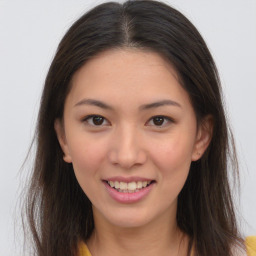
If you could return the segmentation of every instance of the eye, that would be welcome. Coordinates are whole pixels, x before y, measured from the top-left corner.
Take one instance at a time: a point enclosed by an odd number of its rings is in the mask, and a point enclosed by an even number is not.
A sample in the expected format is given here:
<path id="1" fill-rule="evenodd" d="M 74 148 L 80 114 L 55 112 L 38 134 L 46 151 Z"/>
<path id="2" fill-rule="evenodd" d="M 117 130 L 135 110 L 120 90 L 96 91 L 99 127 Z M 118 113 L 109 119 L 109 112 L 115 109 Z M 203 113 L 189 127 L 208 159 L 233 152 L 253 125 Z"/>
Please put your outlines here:
<path id="1" fill-rule="evenodd" d="M 103 116 L 97 115 L 90 115 L 86 117 L 82 120 L 88 123 L 89 125 L 94 126 L 104 126 L 109 125 L 109 123 Z"/>
<path id="2" fill-rule="evenodd" d="M 155 116 L 151 118 L 147 123 L 147 125 L 152 126 L 162 127 L 168 125 L 168 124 L 173 122 L 174 121 L 170 118 L 165 116 Z"/>

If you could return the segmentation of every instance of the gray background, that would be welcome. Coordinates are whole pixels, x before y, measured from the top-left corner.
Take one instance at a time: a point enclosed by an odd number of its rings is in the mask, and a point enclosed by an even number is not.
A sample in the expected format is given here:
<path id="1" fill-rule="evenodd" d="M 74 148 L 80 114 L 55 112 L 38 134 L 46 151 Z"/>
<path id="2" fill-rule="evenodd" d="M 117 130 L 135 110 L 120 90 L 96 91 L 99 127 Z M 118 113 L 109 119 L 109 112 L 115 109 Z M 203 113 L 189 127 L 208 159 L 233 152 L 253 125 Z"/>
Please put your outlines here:
<path id="1" fill-rule="evenodd" d="M 33 136 L 35 124 L 43 82 L 59 41 L 71 24 L 86 10 L 104 1 L 58 0 L 42 0 L 38 1 L 28 0 L 0 0 L 0 121 L 0 164 L 0 255 L 21 255 L 22 233 L 20 229 L 20 217 L 19 213 L 20 189 L 26 178 L 26 170 L 19 171 L 24 160 Z M 241 169 L 241 187 L 240 200 L 237 205 L 242 229 L 244 235 L 256 234 L 256 168 L 254 162 L 256 155 L 256 84 L 256 0 L 174 0 L 165 1 L 178 9 L 192 21 L 204 37 L 214 57 L 219 70 L 224 90 L 227 108 L 237 144 Z"/>

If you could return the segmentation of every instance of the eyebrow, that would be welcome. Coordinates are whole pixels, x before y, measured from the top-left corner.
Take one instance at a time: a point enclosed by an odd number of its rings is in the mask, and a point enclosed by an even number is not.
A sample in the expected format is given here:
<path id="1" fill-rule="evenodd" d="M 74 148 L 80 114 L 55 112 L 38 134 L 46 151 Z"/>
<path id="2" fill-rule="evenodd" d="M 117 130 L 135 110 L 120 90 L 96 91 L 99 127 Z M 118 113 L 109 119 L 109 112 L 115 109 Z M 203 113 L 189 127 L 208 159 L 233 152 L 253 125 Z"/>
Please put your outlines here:
<path id="1" fill-rule="evenodd" d="M 107 104 L 101 101 L 93 99 L 84 99 L 75 104 L 75 108 L 76 106 L 87 105 L 91 105 L 99 107 L 103 109 L 106 109 L 113 110 L 113 108 Z"/>
<path id="2" fill-rule="evenodd" d="M 157 101 L 152 103 L 141 105 L 139 108 L 139 110 L 145 110 L 159 107 L 167 105 L 179 107 L 181 108 L 181 106 L 179 103 L 172 100 L 167 99 L 165 100 Z M 74 107 L 84 105 L 89 105 L 96 106 L 100 108 L 109 110 L 113 110 L 113 107 L 101 101 L 93 99 L 82 99 L 82 100 L 75 104 Z"/>
<path id="3" fill-rule="evenodd" d="M 179 103 L 172 100 L 166 100 L 168 99 L 164 100 L 163 100 L 155 102 L 148 104 L 147 104 L 140 106 L 139 110 L 140 109 L 141 110 L 145 110 L 159 107 L 163 106 L 168 105 L 179 107 L 181 108 L 181 105 Z"/>

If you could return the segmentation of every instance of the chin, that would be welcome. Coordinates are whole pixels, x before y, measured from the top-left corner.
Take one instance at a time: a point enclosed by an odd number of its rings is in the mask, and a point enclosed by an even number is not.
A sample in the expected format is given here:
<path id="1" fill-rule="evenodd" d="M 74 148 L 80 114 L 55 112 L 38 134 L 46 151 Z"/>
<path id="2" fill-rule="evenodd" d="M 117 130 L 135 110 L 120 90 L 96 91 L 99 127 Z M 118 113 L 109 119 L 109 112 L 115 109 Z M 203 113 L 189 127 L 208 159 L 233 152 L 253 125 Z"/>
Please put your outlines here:
<path id="1" fill-rule="evenodd" d="M 112 220 L 110 220 L 111 224 L 117 227 L 122 228 L 128 228 L 126 229 L 133 228 L 138 228 L 144 226 L 149 222 L 144 219 L 133 218 L 131 217 L 127 218 L 121 217 L 123 218 Z"/>
<path id="2" fill-rule="evenodd" d="M 104 219 L 111 225 L 121 228 L 138 228 L 143 226 L 149 223 L 151 219 L 147 210 L 145 214 L 144 212 L 137 209 L 133 209 L 125 210 L 121 210 L 115 211 L 113 215 L 113 213 L 107 214 L 109 213 L 103 213 Z"/>

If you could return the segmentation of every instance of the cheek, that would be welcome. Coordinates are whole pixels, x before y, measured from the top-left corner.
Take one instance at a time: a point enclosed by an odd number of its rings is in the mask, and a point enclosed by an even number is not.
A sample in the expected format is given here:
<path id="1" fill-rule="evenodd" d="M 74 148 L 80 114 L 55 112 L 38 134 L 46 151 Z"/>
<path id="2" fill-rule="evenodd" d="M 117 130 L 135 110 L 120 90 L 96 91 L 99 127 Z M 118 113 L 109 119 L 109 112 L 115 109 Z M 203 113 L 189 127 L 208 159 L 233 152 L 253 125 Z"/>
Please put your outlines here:
<path id="1" fill-rule="evenodd" d="M 79 141 L 73 141 L 72 145 L 70 145 L 70 155 L 71 153 L 73 167 L 76 178 L 82 189 L 87 196 L 91 201 L 97 201 L 98 196 L 95 192 L 95 187 L 99 184 L 100 180 L 99 176 L 100 174 L 100 170 L 102 166 L 102 162 L 104 161 L 105 153 L 105 147 L 102 143 L 96 142 L 87 138 L 83 140 L 81 136 Z"/>
<path id="2" fill-rule="evenodd" d="M 191 162 L 191 160 L 193 149 L 193 138 L 186 133 L 180 131 L 172 135 L 168 138 L 164 138 L 166 139 L 158 142 L 160 143 L 153 145 L 151 153 L 152 159 L 161 172 L 160 173 L 166 177 L 182 177 L 187 176 Z"/>
<path id="3" fill-rule="evenodd" d="M 172 136 L 168 139 L 165 140 L 156 147 L 154 147 L 154 154 L 159 161 L 159 163 L 162 163 L 171 166 L 175 166 L 181 164 L 185 161 L 191 161 L 191 158 L 193 150 L 193 144 L 188 137 L 184 136 L 184 134 L 177 134 L 176 136 Z"/>
<path id="4" fill-rule="evenodd" d="M 158 181 L 160 185 L 162 194 L 165 199 L 165 204 L 169 205 L 171 202 L 175 202 L 187 179 L 189 173 L 191 161 L 191 146 L 188 147 L 189 144 L 187 140 L 184 140 L 184 137 L 177 137 L 168 143 L 156 147 L 154 153 L 155 157 L 153 160 L 155 165 L 158 170 Z"/>
<path id="5" fill-rule="evenodd" d="M 106 153 L 106 147 L 103 142 L 93 140 L 93 139 L 80 137 L 79 140 L 73 142 L 70 146 L 70 153 L 72 160 L 73 165 L 75 172 L 85 176 L 95 174 L 105 157 Z"/>

